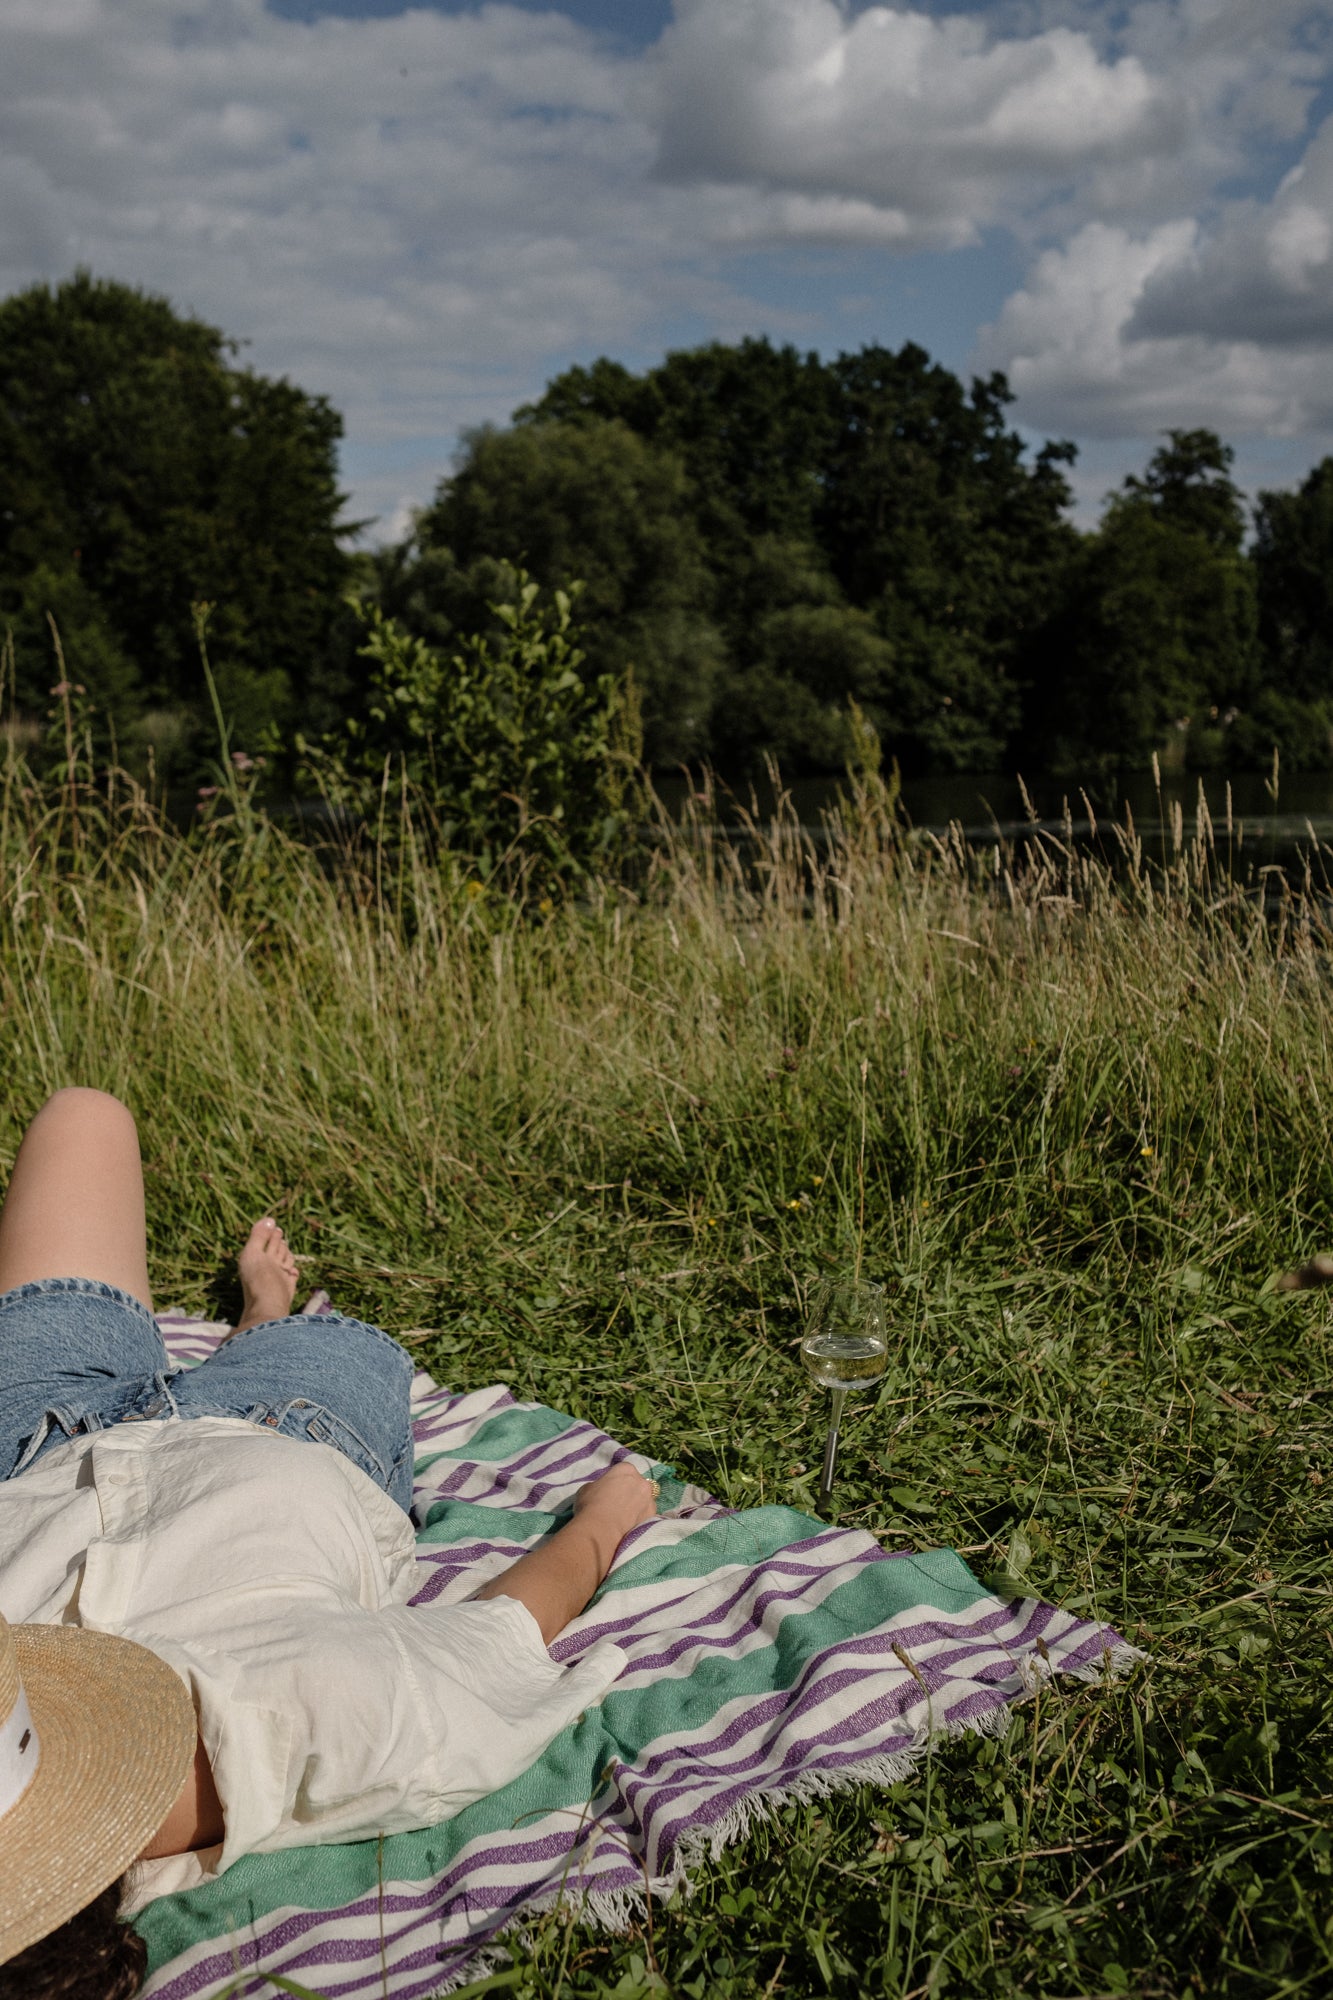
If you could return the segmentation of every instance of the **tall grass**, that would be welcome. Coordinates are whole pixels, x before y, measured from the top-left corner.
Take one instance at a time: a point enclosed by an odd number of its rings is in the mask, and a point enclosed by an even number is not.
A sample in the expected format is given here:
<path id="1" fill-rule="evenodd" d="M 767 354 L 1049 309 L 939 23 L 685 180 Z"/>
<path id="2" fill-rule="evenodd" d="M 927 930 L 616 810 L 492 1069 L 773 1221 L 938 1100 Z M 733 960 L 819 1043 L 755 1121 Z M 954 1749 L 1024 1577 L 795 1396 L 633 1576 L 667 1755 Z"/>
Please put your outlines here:
<path id="1" fill-rule="evenodd" d="M 506 896 L 435 852 L 412 820 L 317 855 L 233 797 L 231 810 L 183 836 L 136 795 L 72 783 L 43 793 L 13 761 L 0 792 L 0 1001 L 8 1091 L 0 1154 L 51 1089 L 75 1081 L 117 1090 L 139 1115 L 148 1171 L 152 1267 L 163 1303 L 227 1308 L 227 1253 L 256 1212 L 275 1212 L 334 1299 L 400 1333 L 441 1378 L 463 1388 L 490 1381 L 590 1417 L 737 1503 L 812 1503 L 823 1409 L 796 1367 L 803 1298 L 816 1275 L 862 1261 L 891 1288 L 895 1355 L 881 1392 L 849 1419 L 840 1474 L 840 1517 L 899 1547 L 952 1543 L 985 1575 L 1114 1622 L 1152 1656 L 1126 1684 L 1048 1690 L 996 1741 L 951 1745 L 916 1783 L 785 1810 L 641 1932 L 610 1941 L 555 1913 L 515 1947 L 515 1993 L 735 1995 L 1316 1995 L 1333 1986 L 1329 1295 L 1274 1291 L 1272 1277 L 1333 1238 L 1333 961 L 1317 885 L 1256 895 L 1222 866 L 1237 831 L 1177 823 L 1145 846 L 1130 826 L 1105 831 L 1101 854 L 1035 835 L 1021 853 L 908 836 L 877 789 L 860 789 L 816 839 L 785 808 L 727 840 L 705 786 L 679 825 L 660 819 L 633 890 L 607 882 L 557 908 Z"/>

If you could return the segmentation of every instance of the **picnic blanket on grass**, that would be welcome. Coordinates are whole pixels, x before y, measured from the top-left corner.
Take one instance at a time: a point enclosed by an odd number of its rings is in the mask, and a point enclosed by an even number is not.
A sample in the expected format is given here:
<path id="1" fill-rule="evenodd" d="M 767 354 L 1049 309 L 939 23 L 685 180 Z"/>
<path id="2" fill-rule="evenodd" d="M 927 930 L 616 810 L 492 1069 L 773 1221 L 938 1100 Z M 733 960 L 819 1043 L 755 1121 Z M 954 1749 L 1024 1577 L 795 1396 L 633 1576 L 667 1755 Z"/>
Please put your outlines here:
<path id="1" fill-rule="evenodd" d="M 572 1898 L 591 1921 L 621 1929 L 651 1893 L 667 1894 L 702 1854 L 715 1853 L 781 1802 L 906 1777 L 932 1738 L 1002 1729 L 1008 1706 L 1056 1671 L 1092 1680 L 1138 1656 L 1115 1632 L 1030 1598 L 1009 1602 L 985 1590 L 954 1552 L 886 1553 L 867 1533 L 833 1527 L 781 1505 L 731 1511 L 593 1427 L 494 1387 L 454 1396 L 420 1373 L 413 1387 L 420 1603 L 460 1601 L 555 1528 L 579 1486 L 624 1456 L 662 1482 L 659 1518 L 630 1535 L 597 1599 L 550 1649 L 565 1662 L 602 1637 L 624 1648 L 629 1666 L 600 1703 L 563 1732 L 523 1776 L 437 1827 L 378 1840 L 245 1857 L 209 1886 L 152 1902 L 135 1921 L 150 1946 L 150 2000 L 204 2000 L 242 1971 L 244 1996 L 276 1996 L 272 1973 L 336 1999 L 362 1995 L 401 2000 L 441 1993 L 505 1959 L 500 1934 L 541 1908 Z M 226 1327 L 165 1314 L 159 1321 L 174 1362 L 198 1363 Z M 305 1310 L 330 1310 L 320 1293 Z"/>

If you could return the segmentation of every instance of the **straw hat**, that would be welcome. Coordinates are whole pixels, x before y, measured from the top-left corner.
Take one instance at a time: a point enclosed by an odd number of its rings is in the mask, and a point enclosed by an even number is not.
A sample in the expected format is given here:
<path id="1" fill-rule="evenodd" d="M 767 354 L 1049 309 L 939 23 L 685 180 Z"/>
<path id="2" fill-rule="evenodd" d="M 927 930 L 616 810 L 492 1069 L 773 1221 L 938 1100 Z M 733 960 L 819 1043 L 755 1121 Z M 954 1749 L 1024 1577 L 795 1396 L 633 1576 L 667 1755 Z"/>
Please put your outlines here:
<path id="1" fill-rule="evenodd" d="M 129 1640 L 80 1628 L 9 1624 L 0 1616 L 0 1964 L 56 1929 L 114 1882 L 156 1832 L 177 1797 L 195 1753 L 196 1725 L 191 1697 L 179 1677 L 153 1653 Z"/>

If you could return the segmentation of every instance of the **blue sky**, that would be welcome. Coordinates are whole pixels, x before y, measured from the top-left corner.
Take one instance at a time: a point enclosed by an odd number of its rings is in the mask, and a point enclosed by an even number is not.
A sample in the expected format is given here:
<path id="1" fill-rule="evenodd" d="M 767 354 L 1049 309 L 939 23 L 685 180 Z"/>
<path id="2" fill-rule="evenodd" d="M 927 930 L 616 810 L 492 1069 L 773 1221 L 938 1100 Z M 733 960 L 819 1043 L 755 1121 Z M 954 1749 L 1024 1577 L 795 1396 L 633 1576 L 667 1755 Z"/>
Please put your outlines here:
<path id="1" fill-rule="evenodd" d="M 673 346 L 760 332 L 823 352 L 914 339 L 959 373 L 1002 368 L 1015 389 L 1014 419 L 1029 437 L 1074 437 L 1079 518 L 1091 521 L 1106 490 L 1144 462 L 1166 426 L 1207 424 L 1230 440 L 1246 486 L 1294 484 L 1333 444 L 1333 0 L 1001 0 L 1001 4 L 868 6 L 844 0 L 593 0 L 400 6 L 389 0 L 6 0 L 0 34 L 0 291 L 67 275 L 79 264 L 167 295 L 244 340 L 253 365 L 328 395 L 344 415 L 350 512 L 397 534 L 447 471 L 461 429 L 504 418 L 561 367 L 605 353 L 643 367 Z"/>

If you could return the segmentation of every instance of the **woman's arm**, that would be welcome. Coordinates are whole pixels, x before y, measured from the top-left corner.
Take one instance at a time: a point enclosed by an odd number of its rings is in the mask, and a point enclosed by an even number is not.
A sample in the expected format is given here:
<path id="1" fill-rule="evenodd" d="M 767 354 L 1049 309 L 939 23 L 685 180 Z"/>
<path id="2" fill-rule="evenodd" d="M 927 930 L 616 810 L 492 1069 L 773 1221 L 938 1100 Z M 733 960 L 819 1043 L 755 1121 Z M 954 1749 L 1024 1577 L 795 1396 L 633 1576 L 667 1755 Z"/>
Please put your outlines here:
<path id="1" fill-rule="evenodd" d="M 520 1559 L 474 1594 L 480 1600 L 502 1595 L 515 1598 L 531 1612 L 547 1645 L 584 1609 L 609 1570 L 619 1544 L 631 1529 L 655 1516 L 655 1496 L 651 1484 L 624 1460 L 579 1490 L 574 1503 L 574 1518 L 545 1544 Z"/>

